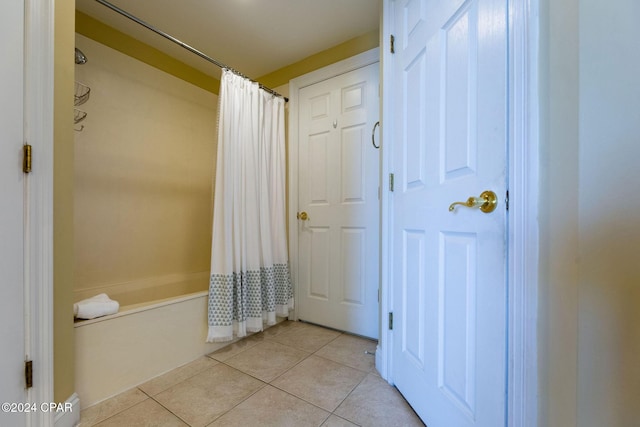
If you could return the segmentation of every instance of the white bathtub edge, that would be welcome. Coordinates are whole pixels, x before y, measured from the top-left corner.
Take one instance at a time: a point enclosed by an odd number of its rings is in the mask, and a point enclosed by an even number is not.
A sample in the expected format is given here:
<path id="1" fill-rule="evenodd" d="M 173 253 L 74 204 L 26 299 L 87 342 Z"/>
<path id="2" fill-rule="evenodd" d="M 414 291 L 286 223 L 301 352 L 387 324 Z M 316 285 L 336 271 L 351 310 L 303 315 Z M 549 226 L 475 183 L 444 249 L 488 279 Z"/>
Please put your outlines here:
<path id="1" fill-rule="evenodd" d="M 165 306 L 180 303 L 208 295 L 208 291 L 202 291 L 193 293 L 182 296 L 153 301 L 150 302 L 143 305 L 138 304 L 131 306 L 124 306 L 120 308 L 119 312 L 112 315 L 104 316 L 92 319 L 76 321 L 73 326 L 76 328 L 86 326 L 100 322 L 111 320 L 120 317 L 131 315 L 145 311 L 156 309 Z"/>

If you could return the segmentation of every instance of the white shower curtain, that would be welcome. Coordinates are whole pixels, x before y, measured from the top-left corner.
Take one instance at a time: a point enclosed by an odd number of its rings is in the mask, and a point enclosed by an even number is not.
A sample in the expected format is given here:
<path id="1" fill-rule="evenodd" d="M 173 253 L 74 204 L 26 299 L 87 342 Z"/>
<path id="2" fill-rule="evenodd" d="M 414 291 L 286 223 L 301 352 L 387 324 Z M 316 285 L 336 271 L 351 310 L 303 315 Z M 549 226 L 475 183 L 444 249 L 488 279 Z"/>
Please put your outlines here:
<path id="1" fill-rule="evenodd" d="M 232 340 L 234 334 L 241 338 L 248 332 L 263 331 L 263 320 L 269 325 L 275 324 L 276 315 L 287 316 L 289 309 L 293 307 L 293 292 L 289 274 L 285 222 L 285 175 L 284 100 L 259 89 L 258 84 L 250 81 L 227 70 L 222 71 L 218 117 L 218 147 L 215 189 L 211 269 L 208 311 L 208 342 Z"/>

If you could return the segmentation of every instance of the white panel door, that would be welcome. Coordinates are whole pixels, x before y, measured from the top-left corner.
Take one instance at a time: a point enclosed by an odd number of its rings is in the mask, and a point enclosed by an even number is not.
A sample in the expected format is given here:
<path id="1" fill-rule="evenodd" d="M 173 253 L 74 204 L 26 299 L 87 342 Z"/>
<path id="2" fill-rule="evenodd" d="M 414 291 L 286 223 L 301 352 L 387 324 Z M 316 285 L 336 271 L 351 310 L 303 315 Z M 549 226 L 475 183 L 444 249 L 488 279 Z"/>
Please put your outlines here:
<path id="1" fill-rule="evenodd" d="M 371 135 L 379 113 L 379 67 L 376 63 L 300 89 L 299 94 L 299 162 L 298 203 L 299 211 L 307 213 L 308 219 L 298 219 L 298 319 L 373 338 L 378 337 L 379 235 L 379 209 L 378 192 L 379 170 L 379 152 L 372 144 Z"/>
<path id="2" fill-rule="evenodd" d="M 428 427 L 504 426 L 506 414 L 506 300 L 506 219 L 507 51 L 507 0 L 395 0 L 391 5 L 396 52 L 391 58 L 394 105 L 392 169 L 396 183 L 393 195 L 392 303 L 394 312 L 392 367 L 393 381 Z M 478 196 L 487 189 L 495 192 L 499 198 L 496 210 L 490 213 L 459 205 L 450 211 L 451 203 Z"/>
<path id="3" fill-rule="evenodd" d="M 24 5 L 23 1 L 10 1 L 3 4 L 0 20 L 0 50 L 3 64 L 0 68 L 0 167 L 0 403 L 26 403 L 24 372 L 25 342 L 24 313 L 24 248 L 23 244 L 24 232 L 24 205 L 25 177 L 22 170 L 23 124 L 23 41 Z M 7 413 L 3 410 L 0 414 L 0 425 L 20 426 L 26 423 L 24 413 Z"/>

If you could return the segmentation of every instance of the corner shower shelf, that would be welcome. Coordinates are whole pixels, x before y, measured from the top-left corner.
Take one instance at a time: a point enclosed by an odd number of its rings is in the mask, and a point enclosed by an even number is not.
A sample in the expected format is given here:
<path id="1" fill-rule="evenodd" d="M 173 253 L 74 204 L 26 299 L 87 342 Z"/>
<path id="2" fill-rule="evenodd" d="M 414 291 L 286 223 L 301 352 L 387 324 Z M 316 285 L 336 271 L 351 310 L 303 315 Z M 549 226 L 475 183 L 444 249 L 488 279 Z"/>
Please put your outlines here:
<path id="1" fill-rule="evenodd" d="M 75 83 L 74 100 L 74 106 L 78 106 L 84 104 L 89 98 L 91 89 L 84 84 L 76 81 Z M 74 124 L 78 124 L 86 118 L 87 113 L 74 107 Z M 85 128 L 83 124 L 80 128 L 73 128 L 77 131 L 81 131 Z"/>
<path id="2" fill-rule="evenodd" d="M 83 104 L 89 99 L 91 88 L 81 83 L 76 81 L 75 83 L 74 106 L 78 106 Z"/>
<path id="3" fill-rule="evenodd" d="M 74 108 L 74 124 L 78 124 L 79 123 L 85 119 L 87 115 L 87 113 L 81 110 L 77 109 Z"/>

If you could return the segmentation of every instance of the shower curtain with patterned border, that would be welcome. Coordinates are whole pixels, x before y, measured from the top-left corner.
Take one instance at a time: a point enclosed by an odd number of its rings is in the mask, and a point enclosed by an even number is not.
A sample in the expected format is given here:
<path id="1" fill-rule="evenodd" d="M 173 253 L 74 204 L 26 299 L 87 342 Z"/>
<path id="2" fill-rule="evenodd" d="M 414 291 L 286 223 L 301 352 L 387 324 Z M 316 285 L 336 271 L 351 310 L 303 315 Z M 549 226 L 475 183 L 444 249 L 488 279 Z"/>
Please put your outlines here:
<path id="1" fill-rule="evenodd" d="M 293 293 L 289 271 L 285 222 L 285 169 L 284 100 L 260 89 L 259 85 L 224 69 L 221 80 L 218 116 L 218 138 L 212 245 L 212 254 L 208 309 L 208 342 L 229 341 L 235 335 L 242 338 L 248 332 L 263 331 L 263 322 L 269 325 L 275 324 L 276 316 L 288 316 L 289 309 L 293 308 Z"/>

